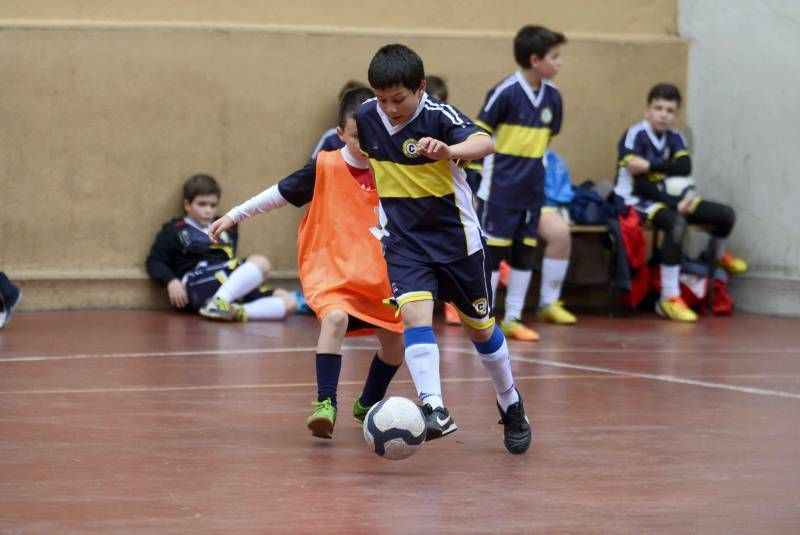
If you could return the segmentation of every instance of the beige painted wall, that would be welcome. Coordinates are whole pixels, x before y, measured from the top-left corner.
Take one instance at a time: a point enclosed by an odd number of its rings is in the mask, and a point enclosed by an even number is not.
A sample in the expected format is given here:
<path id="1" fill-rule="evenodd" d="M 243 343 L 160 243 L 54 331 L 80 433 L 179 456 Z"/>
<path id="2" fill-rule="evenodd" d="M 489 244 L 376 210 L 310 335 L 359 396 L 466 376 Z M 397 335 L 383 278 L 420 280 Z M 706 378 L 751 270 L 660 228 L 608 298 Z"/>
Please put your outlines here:
<path id="1" fill-rule="evenodd" d="M 401 29 L 311 29 L 307 32 L 269 26 L 243 28 L 232 25 L 207 26 L 139 23 L 8 22 L 0 35 L 0 114 L 5 128 L 0 140 L 0 226 L 5 232 L 0 244 L 0 265 L 11 277 L 37 288 L 23 302 L 27 308 L 61 308 L 73 306 L 147 306 L 154 297 L 135 298 L 119 289 L 127 279 L 133 288 L 144 275 L 142 263 L 160 223 L 180 213 L 180 185 L 187 175 L 203 170 L 222 179 L 224 209 L 269 186 L 304 163 L 322 131 L 335 121 L 335 93 L 346 78 L 366 79 L 366 67 L 376 48 L 388 42 L 405 41 L 423 56 L 428 72 L 445 75 L 451 89 L 451 101 L 471 116 L 476 113 L 488 88 L 514 69 L 510 43 L 513 32 L 416 31 L 413 36 Z M 616 141 L 624 129 L 639 117 L 645 90 L 656 81 L 669 80 L 685 85 L 686 44 L 670 36 L 616 36 L 575 34 L 565 52 L 565 66 L 559 79 L 566 107 L 565 127 L 555 145 L 569 161 L 576 179 L 612 177 Z M 302 211 L 290 208 L 244 223 L 240 253 L 267 252 L 280 276 L 292 277 L 295 267 L 295 230 Z M 109 281 L 109 294 L 70 300 L 68 292 L 50 293 L 54 280 L 88 279 Z M 121 2 L 104 2 L 118 18 L 134 17 Z M 74 2 L 83 14 L 100 3 Z M 145 2 L 138 14 L 142 17 L 156 9 Z M 31 17 L 45 12 L 29 13 L 18 7 L 14 14 Z M 45 15 L 72 16 L 53 7 Z M 672 3 L 650 2 L 650 9 Z"/>
<path id="2" fill-rule="evenodd" d="M 495 30 L 514 31 L 525 22 L 532 21 L 569 31 L 638 34 L 675 34 L 677 16 L 675 0 L 562 0 L 556 2 L 537 0 L 506 0 L 499 2 L 484 0 L 447 0 L 435 2 L 428 0 L 407 0 L 403 2 L 380 2 L 312 0 L 293 2 L 262 0 L 237 0 L 233 2 L 222 2 L 218 0 L 143 0 L 60 0 L 42 1 L 0 0 L 0 18 L 59 21 L 66 19 L 95 20 L 230 23 L 308 25 L 368 28 Z"/>

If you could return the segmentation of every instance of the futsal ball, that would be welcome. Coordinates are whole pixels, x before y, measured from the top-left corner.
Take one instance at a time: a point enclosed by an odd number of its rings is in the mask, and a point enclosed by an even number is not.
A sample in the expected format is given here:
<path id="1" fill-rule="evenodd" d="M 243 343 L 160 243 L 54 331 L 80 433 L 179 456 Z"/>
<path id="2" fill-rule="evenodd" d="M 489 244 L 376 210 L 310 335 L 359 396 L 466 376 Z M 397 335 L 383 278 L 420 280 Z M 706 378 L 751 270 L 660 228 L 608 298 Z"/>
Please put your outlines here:
<path id="1" fill-rule="evenodd" d="M 401 397 L 391 397 L 374 404 L 367 414 L 363 424 L 363 433 L 368 446 L 374 453 L 386 459 L 395 460 L 404 459 L 414 454 L 422 445 L 425 440 L 426 432 L 425 422 L 420 408 L 411 400 Z"/>
<path id="2" fill-rule="evenodd" d="M 692 176 L 672 176 L 664 179 L 663 184 L 665 193 L 673 197 L 681 199 L 686 196 L 686 194 L 690 192 L 694 193 L 695 187 L 695 182 Z"/>

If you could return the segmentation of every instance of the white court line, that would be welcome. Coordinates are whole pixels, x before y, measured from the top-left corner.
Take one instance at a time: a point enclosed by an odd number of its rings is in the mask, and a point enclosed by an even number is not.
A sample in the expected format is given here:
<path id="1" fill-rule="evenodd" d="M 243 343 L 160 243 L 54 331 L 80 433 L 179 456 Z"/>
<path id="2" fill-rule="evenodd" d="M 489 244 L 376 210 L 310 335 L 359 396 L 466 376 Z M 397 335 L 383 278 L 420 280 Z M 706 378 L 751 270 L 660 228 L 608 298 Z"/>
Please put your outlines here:
<path id="1" fill-rule="evenodd" d="M 800 400 L 800 394 L 791 393 L 783 391 L 742 386 L 683 378 L 671 375 L 649 374 L 588 365 L 574 364 L 557 361 L 510 355 L 511 360 L 569 369 L 572 369 L 623 376 L 627 377 L 653 380 L 671 383 L 683 384 L 708 388 L 728 390 L 743 393 L 765 396 L 782 397 Z M 450 351 L 464 354 L 475 355 L 474 349 L 450 347 L 451 348 L 443 348 L 443 351 Z"/>
<path id="2" fill-rule="evenodd" d="M 179 351 L 147 352 L 115 353 L 48 355 L 24 355 L 9 357 L 0 357 L 0 363 L 15 362 L 74 360 L 116 358 L 140 358 L 186 356 L 228 356 L 247 355 L 265 353 L 298 352 L 316 351 L 316 347 L 290 347 L 288 348 L 255 348 Z M 704 354 L 740 354 L 744 355 L 753 354 L 763 355 L 770 354 L 796 354 L 800 356 L 800 350 L 787 348 L 781 349 L 707 349 L 703 348 L 683 349 L 655 348 L 611 348 L 577 347 L 575 348 L 537 348 L 538 353 L 565 354 L 587 353 L 602 354 L 630 354 L 637 353 L 687 355 Z M 375 350 L 377 346 L 367 346 L 345 345 L 343 349 L 360 350 Z M 465 351 L 463 347 L 440 346 L 440 351 Z M 514 345 L 509 349 L 516 350 Z"/>
<path id="3" fill-rule="evenodd" d="M 733 385 L 688 379 L 670 375 L 661 375 L 632 372 L 610 368 L 600 367 L 525 357 L 511 356 L 512 360 L 549 366 L 631 377 L 724 390 L 756 395 L 800 399 L 800 395 L 782 391 Z M 229 356 L 264 353 L 304 352 L 315 351 L 316 347 L 295 347 L 290 348 L 241 349 L 161 352 L 121 353 L 48 356 L 32 356 L 0 359 L 0 362 L 88 359 L 95 358 L 136 358 L 182 356 Z M 441 352 L 447 351 L 476 357 L 474 348 L 468 348 L 448 346 L 441 346 Z M 344 349 L 359 350 L 375 350 L 374 346 L 365 347 L 347 345 Z M 565 349 L 551 352 L 573 353 L 580 352 L 580 349 Z M 586 352 L 604 353 L 604 351 L 585 349 Z M 546 352 L 551 350 L 544 349 L 539 352 Z"/>
<path id="4" fill-rule="evenodd" d="M 566 363 L 532 358 L 511 356 L 512 360 L 563 368 L 625 376 L 646 379 L 718 389 L 758 395 L 790 398 L 800 400 L 800 394 L 796 394 L 782 391 L 724 384 L 683 378 L 671 375 L 660 375 L 635 372 L 630 372 L 601 367 Z"/>
<path id="5" fill-rule="evenodd" d="M 317 387 L 316 381 L 305 383 L 279 383 L 245 384 L 199 385 L 152 387 L 154 386 L 139 386 L 74 389 L 24 390 L 0 391 L 0 396 L 15 395 L 40 395 L 118 393 L 135 393 L 146 392 L 151 393 L 185 391 L 247 390 L 258 389 L 283 389 Z M 588 375 L 584 374 L 549 375 L 545 374 L 532 376 L 516 376 L 515 381 L 568 380 L 584 379 L 599 380 L 614 380 L 637 379 L 627 377 L 592 374 Z M 485 377 L 472 377 L 470 378 L 448 378 L 440 380 L 443 384 L 489 382 L 491 378 Z M 363 381 L 340 381 L 338 386 L 363 386 Z M 412 380 L 393 380 L 391 384 L 412 384 Z"/>
<path id="6" fill-rule="evenodd" d="M 20 362 L 43 361 L 95 359 L 118 358 L 141 358 L 187 356 L 228 356 L 273 353 L 288 353 L 316 351 L 316 347 L 290 347 L 288 348 L 270 348 L 254 349 L 256 348 L 179 351 L 147 352 L 117 353 L 84 354 L 64 355 L 40 355 L 0 358 L 0 362 Z M 367 349 L 360 347 L 350 349 Z"/>

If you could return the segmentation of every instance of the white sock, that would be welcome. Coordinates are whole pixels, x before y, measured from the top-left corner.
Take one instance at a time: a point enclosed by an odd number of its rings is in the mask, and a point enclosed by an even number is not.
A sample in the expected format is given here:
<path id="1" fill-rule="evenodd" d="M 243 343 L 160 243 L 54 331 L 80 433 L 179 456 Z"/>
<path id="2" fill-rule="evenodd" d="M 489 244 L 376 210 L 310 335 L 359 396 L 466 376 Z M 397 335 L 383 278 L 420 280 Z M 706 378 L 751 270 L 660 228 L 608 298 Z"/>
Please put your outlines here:
<path id="1" fill-rule="evenodd" d="M 252 291 L 262 284 L 264 278 L 260 268 L 253 263 L 249 262 L 245 262 L 231 273 L 227 279 L 217 291 L 212 299 L 218 297 L 230 303 Z"/>
<path id="2" fill-rule="evenodd" d="M 507 344 L 504 340 L 501 346 L 494 352 L 490 354 L 483 354 L 479 352 L 483 365 L 489 373 L 496 391 L 497 399 L 504 412 L 506 412 L 509 406 L 515 403 L 520 399 L 514 383 Z"/>
<path id="3" fill-rule="evenodd" d="M 430 404 L 434 409 L 443 406 L 439 369 L 439 350 L 437 344 L 415 344 L 405 348 L 405 361 L 421 401 L 425 404 Z"/>
<path id="4" fill-rule="evenodd" d="M 532 274 L 531 270 L 518 270 L 511 267 L 507 290 L 506 291 L 505 312 L 505 319 L 521 319 L 523 310 Z"/>
<path id="5" fill-rule="evenodd" d="M 680 265 L 667 265 L 661 264 L 660 269 L 660 276 L 662 289 L 661 294 L 661 300 L 665 301 L 673 297 L 680 296 L 679 283 Z"/>
<path id="6" fill-rule="evenodd" d="M 499 285 L 499 271 L 493 271 L 491 274 L 491 281 L 492 297 L 493 309 L 496 303 L 497 289 Z"/>
<path id="7" fill-rule="evenodd" d="M 568 259 L 555 259 L 544 257 L 542 265 L 539 307 L 545 307 L 558 300 L 560 297 L 564 279 L 565 279 L 569 263 Z"/>
<path id="8" fill-rule="evenodd" d="M 715 260 L 720 260 L 725 253 L 725 249 L 727 238 L 717 238 L 715 242 Z"/>
<path id="9" fill-rule="evenodd" d="M 264 297 L 241 305 L 245 311 L 249 320 L 280 320 L 285 318 L 287 312 L 285 303 L 283 299 L 279 297 Z"/>

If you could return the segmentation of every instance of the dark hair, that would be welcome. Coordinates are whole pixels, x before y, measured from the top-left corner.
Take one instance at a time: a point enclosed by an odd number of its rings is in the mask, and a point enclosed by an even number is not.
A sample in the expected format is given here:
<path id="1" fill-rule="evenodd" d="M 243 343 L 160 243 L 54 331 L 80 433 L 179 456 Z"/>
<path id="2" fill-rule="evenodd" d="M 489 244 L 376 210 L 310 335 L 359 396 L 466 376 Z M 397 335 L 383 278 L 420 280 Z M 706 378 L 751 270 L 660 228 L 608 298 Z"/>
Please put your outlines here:
<path id="1" fill-rule="evenodd" d="M 530 56 L 535 55 L 540 58 L 544 58 L 550 49 L 556 46 L 566 43 L 566 37 L 561 33 L 552 31 L 542 26 L 526 25 L 519 30 L 514 39 L 514 56 L 517 63 L 520 67 L 526 69 L 531 67 Z"/>
<path id="2" fill-rule="evenodd" d="M 429 75 L 425 77 L 426 83 L 426 92 L 444 102 L 448 101 L 448 89 L 446 83 L 441 77 L 433 75 Z"/>
<path id="3" fill-rule="evenodd" d="M 338 100 L 341 101 L 346 93 L 354 89 L 367 88 L 368 86 L 359 81 L 350 79 L 341 88 L 338 95 Z"/>
<path id="4" fill-rule="evenodd" d="M 381 47 L 372 58 L 368 71 L 368 80 L 373 89 L 385 89 L 397 86 L 404 86 L 413 92 L 419 89 L 422 81 L 425 77 L 424 68 L 422 60 L 413 50 L 402 44 L 392 44 Z"/>
<path id="5" fill-rule="evenodd" d="M 374 97 L 374 93 L 369 88 L 361 87 L 349 91 L 345 93 L 340 101 L 338 113 L 338 126 L 344 130 L 347 119 L 351 117 L 355 117 L 357 110 L 363 102 Z"/>
<path id="6" fill-rule="evenodd" d="M 654 86 L 648 93 L 647 102 L 648 105 L 654 100 L 658 99 L 676 102 L 677 106 L 680 107 L 682 99 L 680 92 L 675 85 L 666 83 L 661 83 Z"/>
<path id="7" fill-rule="evenodd" d="M 221 189 L 217 182 L 212 176 L 204 174 L 195 174 L 187 179 L 183 187 L 183 199 L 191 203 L 198 195 L 221 195 Z"/>

